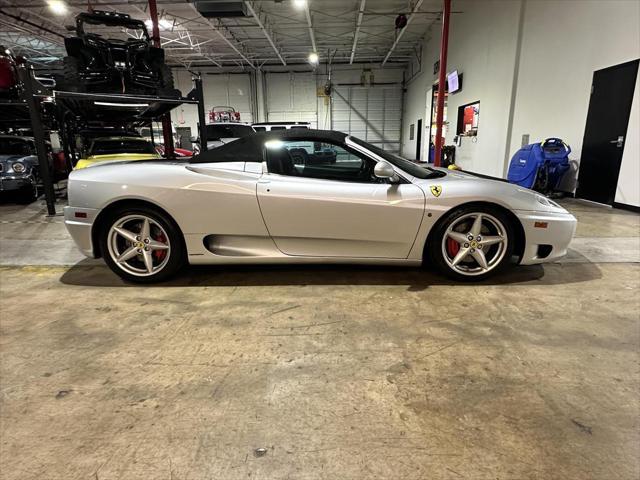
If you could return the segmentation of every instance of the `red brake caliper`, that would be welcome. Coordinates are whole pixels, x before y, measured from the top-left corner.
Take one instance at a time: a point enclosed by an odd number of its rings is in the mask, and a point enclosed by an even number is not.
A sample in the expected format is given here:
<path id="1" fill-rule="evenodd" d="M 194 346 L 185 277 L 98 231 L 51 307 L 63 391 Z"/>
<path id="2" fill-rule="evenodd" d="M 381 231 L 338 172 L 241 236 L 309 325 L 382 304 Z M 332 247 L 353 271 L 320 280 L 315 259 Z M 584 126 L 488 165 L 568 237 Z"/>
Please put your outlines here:
<path id="1" fill-rule="evenodd" d="M 458 242 L 451 238 L 447 238 L 447 252 L 450 256 L 452 258 L 456 256 L 460 248 L 460 246 Z"/>
<path id="2" fill-rule="evenodd" d="M 166 257 L 167 251 L 168 250 L 154 250 L 152 253 L 155 258 L 160 262 Z M 160 232 L 154 240 L 164 243 L 166 243 L 167 239 L 166 238 L 162 232 Z"/>

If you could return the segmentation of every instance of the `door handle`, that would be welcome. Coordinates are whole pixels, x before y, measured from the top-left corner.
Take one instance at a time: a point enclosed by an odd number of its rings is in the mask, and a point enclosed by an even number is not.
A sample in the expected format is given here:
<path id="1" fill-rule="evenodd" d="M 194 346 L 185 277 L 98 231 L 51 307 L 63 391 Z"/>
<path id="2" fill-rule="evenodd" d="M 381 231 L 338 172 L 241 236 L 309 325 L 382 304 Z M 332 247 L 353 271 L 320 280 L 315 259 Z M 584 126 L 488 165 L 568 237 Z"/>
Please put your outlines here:
<path id="1" fill-rule="evenodd" d="M 618 136 L 618 138 L 614 140 L 612 140 L 608 143 L 615 144 L 619 148 L 623 146 L 624 140 L 624 136 Z"/>

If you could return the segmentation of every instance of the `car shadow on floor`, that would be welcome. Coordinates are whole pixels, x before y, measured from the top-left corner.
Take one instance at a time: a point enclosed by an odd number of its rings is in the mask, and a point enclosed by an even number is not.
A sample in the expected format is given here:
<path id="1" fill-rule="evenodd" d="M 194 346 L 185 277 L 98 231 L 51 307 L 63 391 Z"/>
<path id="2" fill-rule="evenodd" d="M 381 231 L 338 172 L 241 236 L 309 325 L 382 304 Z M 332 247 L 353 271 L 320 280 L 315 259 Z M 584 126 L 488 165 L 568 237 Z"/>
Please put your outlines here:
<path id="1" fill-rule="evenodd" d="M 407 286 L 408 291 L 420 291 L 436 285 L 525 285 L 529 284 L 542 285 L 556 285 L 583 282 L 603 277 L 597 265 L 589 262 L 577 263 L 524 266 L 513 266 L 484 281 L 466 284 L 449 279 L 426 268 L 365 266 L 355 265 L 245 265 L 191 266 L 184 269 L 177 277 L 165 282 L 145 285 L 149 287 L 186 287 L 217 286 L 221 287 L 250 286 L 360 285 L 397 286 Z M 66 285 L 104 287 L 131 287 L 140 285 L 126 282 L 110 271 L 106 265 L 95 265 L 95 261 L 83 260 L 69 269 L 61 276 L 60 281 Z"/>

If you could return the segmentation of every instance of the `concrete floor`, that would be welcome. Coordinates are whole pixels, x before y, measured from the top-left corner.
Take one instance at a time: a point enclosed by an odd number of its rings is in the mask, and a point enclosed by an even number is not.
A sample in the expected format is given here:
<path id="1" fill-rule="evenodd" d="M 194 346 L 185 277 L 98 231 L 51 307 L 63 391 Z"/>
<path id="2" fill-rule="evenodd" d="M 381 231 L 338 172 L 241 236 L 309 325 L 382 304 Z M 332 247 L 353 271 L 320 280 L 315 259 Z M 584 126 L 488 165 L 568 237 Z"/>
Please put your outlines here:
<path id="1" fill-rule="evenodd" d="M 193 268 L 168 285 L 140 287 L 123 284 L 98 261 L 81 260 L 73 251 L 59 218 L 44 219 L 41 206 L 0 205 L 0 390 L 0 479 L 171 479 L 588 479 L 636 479 L 640 477 L 640 294 L 640 215 L 567 201 L 580 220 L 573 250 L 564 261 L 540 267 L 518 267 L 482 285 L 456 285 L 421 269 L 346 267 Z"/>

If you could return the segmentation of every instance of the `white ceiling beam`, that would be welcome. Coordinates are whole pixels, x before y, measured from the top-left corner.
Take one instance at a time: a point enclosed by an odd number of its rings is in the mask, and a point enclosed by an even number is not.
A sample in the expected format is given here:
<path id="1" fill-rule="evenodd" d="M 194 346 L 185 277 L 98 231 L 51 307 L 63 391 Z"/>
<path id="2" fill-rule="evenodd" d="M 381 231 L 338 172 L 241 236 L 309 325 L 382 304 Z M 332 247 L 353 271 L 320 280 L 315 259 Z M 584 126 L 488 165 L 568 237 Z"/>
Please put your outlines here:
<path id="1" fill-rule="evenodd" d="M 202 17 L 206 22 L 210 24 L 218 36 L 226 43 L 245 61 L 253 68 L 256 68 L 252 61 L 247 58 L 244 53 L 241 52 L 232 41 L 227 38 L 221 30 L 223 28 L 227 30 L 226 28 L 220 25 L 216 26 L 206 17 Z M 188 3 L 188 4 L 199 16 L 200 14 L 193 3 Z"/>
<path id="2" fill-rule="evenodd" d="M 259 16 L 255 11 L 250 1 L 245 1 L 245 4 L 252 15 L 255 19 L 270 44 L 281 62 L 286 67 L 286 62 L 282 56 L 273 39 L 269 32 L 265 27 L 262 21 Z"/>
<path id="3" fill-rule="evenodd" d="M 415 17 L 415 15 L 420 8 L 424 0 L 418 0 L 415 5 L 412 11 L 407 19 L 407 23 L 398 34 L 393 44 L 382 62 L 381 66 L 384 67 L 384 66 L 392 54 L 411 22 Z"/>
<path id="4" fill-rule="evenodd" d="M 308 2 L 305 2 L 305 14 L 307 22 L 308 28 L 314 54 L 315 53 L 317 53 L 317 50 L 314 30 L 313 28 L 312 21 L 308 4 Z"/>

